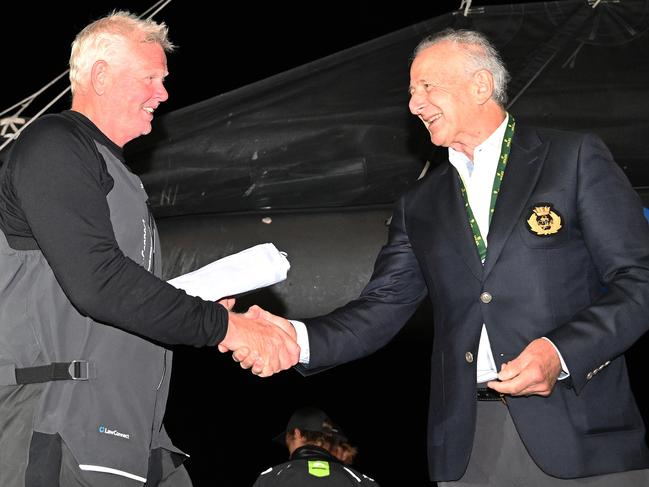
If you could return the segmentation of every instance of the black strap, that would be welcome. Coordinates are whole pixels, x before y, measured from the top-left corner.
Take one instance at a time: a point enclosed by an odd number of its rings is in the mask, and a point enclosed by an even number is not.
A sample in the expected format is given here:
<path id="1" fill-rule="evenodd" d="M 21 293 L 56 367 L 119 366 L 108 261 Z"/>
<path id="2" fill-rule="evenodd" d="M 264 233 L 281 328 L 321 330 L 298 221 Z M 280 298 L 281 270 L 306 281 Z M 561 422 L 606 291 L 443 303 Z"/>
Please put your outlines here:
<path id="1" fill-rule="evenodd" d="M 16 384 L 25 384 L 38 383 L 59 380 L 88 380 L 89 376 L 89 363 L 85 360 L 76 360 L 69 362 L 55 362 L 47 365 L 22 368 L 15 368 Z"/>

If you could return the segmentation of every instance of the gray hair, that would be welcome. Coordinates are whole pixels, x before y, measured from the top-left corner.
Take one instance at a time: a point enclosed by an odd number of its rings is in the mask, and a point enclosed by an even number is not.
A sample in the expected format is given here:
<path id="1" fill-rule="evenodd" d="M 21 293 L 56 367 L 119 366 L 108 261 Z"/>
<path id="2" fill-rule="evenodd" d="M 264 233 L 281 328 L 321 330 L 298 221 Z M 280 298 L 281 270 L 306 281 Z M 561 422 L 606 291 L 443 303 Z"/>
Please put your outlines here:
<path id="1" fill-rule="evenodd" d="M 113 57 L 126 40 L 136 40 L 148 43 L 157 43 L 167 52 L 172 52 L 175 47 L 168 38 L 168 28 L 163 22 L 158 23 L 150 19 L 141 19 L 127 11 L 113 11 L 112 13 L 89 24 L 78 34 L 72 44 L 71 53 L 69 62 L 70 68 L 69 75 L 73 94 L 76 87 L 83 85 L 85 79 L 96 61 Z"/>
<path id="2" fill-rule="evenodd" d="M 481 33 L 476 31 L 447 28 L 422 40 L 414 50 L 412 60 L 425 49 L 441 42 L 450 42 L 462 48 L 469 62 L 466 67 L 467 76 L 481 69 L 485 69 L 492 74 L 494 81 L 494 90 L 491 98 L 503 108 L 507 102 L 507 86 L 510 76 L 499 53 L 490 41 Z"/>

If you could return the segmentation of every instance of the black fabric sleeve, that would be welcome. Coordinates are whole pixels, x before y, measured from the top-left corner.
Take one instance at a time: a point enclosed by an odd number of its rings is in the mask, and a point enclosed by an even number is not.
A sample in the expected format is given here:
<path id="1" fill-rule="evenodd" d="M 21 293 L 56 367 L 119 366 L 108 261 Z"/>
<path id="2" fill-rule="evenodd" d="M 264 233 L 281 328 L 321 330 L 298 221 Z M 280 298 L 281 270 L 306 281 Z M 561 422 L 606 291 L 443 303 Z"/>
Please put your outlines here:
<path id="1" fill-rule="evenodd" d="M 119 248 L 113 232 L 106 195 L 112 186 L 112 181 L 92 140 L 72 123 L 60 119 L 43 123 L 24 134 L 12 150 L 10 177 L 13 195 L 33 236 L 66 295 L 79 311 L 95 320 L 168 344 L 183 344 L 196 346 L 215 345 L 223 339 L 227 330 L 227 312 L 222 305 L 192 297 L 159 279 L 123 254 Z"/>

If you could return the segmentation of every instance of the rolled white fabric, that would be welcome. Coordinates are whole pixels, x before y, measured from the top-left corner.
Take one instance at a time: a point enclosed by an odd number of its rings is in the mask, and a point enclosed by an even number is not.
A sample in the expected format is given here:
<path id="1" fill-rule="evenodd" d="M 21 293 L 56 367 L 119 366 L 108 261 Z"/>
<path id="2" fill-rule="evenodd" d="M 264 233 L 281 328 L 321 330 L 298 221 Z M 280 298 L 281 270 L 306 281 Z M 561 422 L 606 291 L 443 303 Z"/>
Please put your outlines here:
<path id="1" fill-rule="evenodd" d="M 185 290 L 189 295 L 200 297 L 205 300 L 214 301 L 271 285 L 286 279 L 290 265 L 285 253 L 280 252 L 271 242 L 254 246 L 237 253 L 222 258 L 196 270 L 169 280 L 168 283 L 179 289 Z"/>

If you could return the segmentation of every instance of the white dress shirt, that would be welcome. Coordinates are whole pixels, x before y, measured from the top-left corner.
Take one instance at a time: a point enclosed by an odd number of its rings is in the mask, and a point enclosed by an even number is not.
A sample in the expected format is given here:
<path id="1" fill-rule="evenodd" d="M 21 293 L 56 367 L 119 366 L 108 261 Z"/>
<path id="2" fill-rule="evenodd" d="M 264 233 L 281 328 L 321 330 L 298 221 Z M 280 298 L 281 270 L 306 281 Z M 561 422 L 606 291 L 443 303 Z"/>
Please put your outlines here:
<path id="1" fill-rule="evenodd" d="M 459 174 L 465 187 L 468 201 L 481 234 L 484 244 L 488 249 L 489 216 L 493 183 L 501 153 L 502 142 L 506 128 L 508 116 L 500 125 L 484 142 L 475 147 L 472 162 L 465 154 L 448 147 L 449 161 L 455 168 Z M 477 383 L 486 382 L 497 378 L 497 371 L 485 325 L 483 323 L 478 350 L 477 365 Z"/>
<path id="2" fill-rule="evenodd" d="M 509 117 L 507 115 L 498 128 L 483 142 L 474 148 L 473 162 L 465 154 L 448 147 L 449 161 L 455 168 L 459 174 L 465 187 L 468 200 L 484 243 L 488 249 L 488 236 L 490 221 L 490 209 L 493 184 L 501 153 L 504 135 Z M 477 384 L 497 379 L 498 371 L 494 359 L 486 327 L 483 323 L 478 349 L 477 366 Z M 563 370 L 558 378 L 562 379 L 568 376 L 567 368 L 559 351 L 549 339 L 543 337 L 553 345 L 560 358 Z"/>

